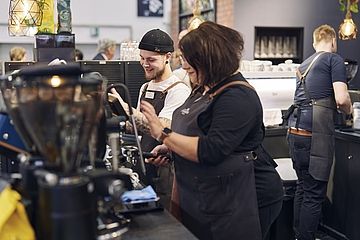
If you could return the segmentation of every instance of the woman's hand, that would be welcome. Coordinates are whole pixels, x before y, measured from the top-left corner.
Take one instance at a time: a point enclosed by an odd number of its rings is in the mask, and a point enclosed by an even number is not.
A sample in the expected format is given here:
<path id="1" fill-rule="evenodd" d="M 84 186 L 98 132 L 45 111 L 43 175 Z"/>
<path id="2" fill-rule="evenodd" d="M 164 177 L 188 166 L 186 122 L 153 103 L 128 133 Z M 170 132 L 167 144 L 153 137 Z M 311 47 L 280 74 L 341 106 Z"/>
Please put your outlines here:
<path id="1" fill-rule="evenodd" d="M 167 146 L 163 144 L 164 145 L 160 145 L 156 146 L 151 152 L 157 157 L 152 158 L 148 158 L 144 160 L 146 161 L 144 162 L 153 164 L 157 166 L 163 166 L 169 164 L 170 160 L 171 162 L 170 155 L 170 151 Z"/>
<path id="2" fill-rule="evenodd" d="M 157 139 L 161 136 L 162 132 L 163 127 L 164 128 L 160 121 L 160 120 L 156 114 L 154 107 L 148 102 L 146 101 L 141 101 L 141 111 L 146 118 L 148 122 L 148 125 L 150 129 L 151 136 L 156 139 Z"/>

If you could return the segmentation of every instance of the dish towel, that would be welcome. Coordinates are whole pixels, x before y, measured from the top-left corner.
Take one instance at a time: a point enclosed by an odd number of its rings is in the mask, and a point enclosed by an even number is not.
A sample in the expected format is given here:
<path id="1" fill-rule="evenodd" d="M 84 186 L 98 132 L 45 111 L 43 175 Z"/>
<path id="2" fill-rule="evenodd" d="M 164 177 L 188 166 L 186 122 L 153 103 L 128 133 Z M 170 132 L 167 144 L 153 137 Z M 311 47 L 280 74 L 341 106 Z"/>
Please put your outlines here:
<path id="1" fill-rule="evenodd" d="M 121 198 L 123 202 L 144 201 L 148 201 L 155 200 L 157 199 L 157 196 L 155 192 L 151 186 L 148 186 L 140 190 L 135 190 L 127 191 L 122 194 Z"/>

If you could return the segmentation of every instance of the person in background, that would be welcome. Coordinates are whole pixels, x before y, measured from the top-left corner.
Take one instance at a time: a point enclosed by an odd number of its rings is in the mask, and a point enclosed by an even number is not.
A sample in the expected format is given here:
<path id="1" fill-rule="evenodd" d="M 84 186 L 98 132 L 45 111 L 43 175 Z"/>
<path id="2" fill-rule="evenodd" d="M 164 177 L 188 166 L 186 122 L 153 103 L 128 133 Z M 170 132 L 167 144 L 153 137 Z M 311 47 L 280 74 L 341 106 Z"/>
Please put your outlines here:
<path id="1" fill-rule="evenodd" d="M 11 48 L 9 53 L 10 59 L 10 61 L 26 61 L 26 49 L 22 47 L 15 47 Z"/>
<path id="2" fill-rule="evenodd" d="M 181 69 L 181 51 L 177 48 L 172 56 L 171 62 L 171 66 L 173 70 L 180 69 Z M 185 29 L 181 31 L 180 31 L 178 35 L 178 43 L 182 38 L 182 37 L 186 35 L 189 32 L 187 31 L 189 30 Z M 177 45 L 178 47 L 178 44 Z"/>
<path id="3" fill-rule="evenodd" d="M 173 65 L 177 65 L 172 67 L 173 71 L 173 74 L 177 76 L 180 79 L 185 82 L 188 86 L 192 88 L 193 87 L 189 78 L 189 77 L 184 69 L 181 67 L 182 65 L 181 51 L 178 48 L 173 55 L 172 61 Z M 178 36 L 178 41 L 179 41 L 189 32 L 187 31 L 189 30 L 185 29 L 181 31 Z"/>
<path id="4" fill-rule="evenodd" d="M 168 159 L 162 155 L 171 151 L 174 163 L 180 213 L 178 217 L 187 228 L 200 239 L 266 239 L 270 226 L 281 211 L 283 192 L 281 180 L 275 169 L 275 163 L 268 153 L 261 146 L 264 136 L 263 114 L 261 102 L 256 92 L 238 70 L 244 44 L 243 38 L 236 30 L 211 22 L 204 22 L 198 28 L 191 31 L 183 37 L 179 44 L 183 59 L 183 67 L 187 72 L 193 84 L 198 85 L 183 105 L 174 111 L 171 129 L 164 125 L 158 118 L 152 105 L 145 101 L 141 101 L 141 109 L 149 124 L 151 135 L 165 144 L 156 147 L 153 151 L 158 157 L 146 160 L 156 165 L 166 164 Z M 207 37 L 211 31 L 211 38 Z"/>
<path id="5" fill-rule="evenodd" d="M 83 60 L 83 54 L 81 50 L 77 49 L 75 49 L 75 61 L 82 60 Z"/>
<path id="6" fill-rule="evenodd" d="M 330 170 L 332 165 L 334 153 L 334 115 L 337 109 L 349 115 L 352 111 L 351 101 L 348 92 L 344 60 L 336 53 L 337 49 L 337 41 L 335 29 L 328 25 L 321 25 L 313 31 L 313 46 L 316 52 L 305 60 L 300 66 L 297 73 L 297 78 L 296 89 L 294 97 L 294 109 L 288 121 L 289 128 L 287 138 L 290 149 L 290 154 L 298 179 L 294 202 L 294 228 L 297 240 L 314 240 L 320 217 L 322 204 L 325 199 Z"/>
<path id="7" fill-rule="evenodd" d="M 98 42 L 98 54 L 92 59 L 95 60 L 111 60 L 114 58 L 116 50 L 116 43 L 114 40 L 108 39 L 103 39 Z"/>
<path id="8" fill-rule="evenodd" d="M 150 152 L 159 142 L 150 136 L 148 123 L 143 115 L 140 111 L 140 101 L 144 100 L 150 103 L 156 110 L 156 114 L 164 126 L 170 127 L 173 111 L 177 108 L 182 105 L 189 95 L 191 91 L 189 87 L 177 77 L 173 74 L 169 63 L 171 55 L 174 50 L 173 42 L 169 35 L 160 29 L 154 29 L 147 32 L 142 38 L 139 44 L 140 54 L 140 62 L 145 72 L 145 77 L 148 82 L 142 85 L 139 92 L 138 106 L 134 113 L 136 125 L 142 135 L 141 145 L 143 151 Z M 145 179 L 145 183 L 152 185 L 160 198 L 160 202 L 167 208 L 169 208 L 173 176 L 172 167 L 168 165 L 166 168 L 158 168 L 151 164 L 146 164 L 147 173 Z M 122 106 L 128 113 L 128 106 L 114 88 L 111 92 L 119 99 Z"/>

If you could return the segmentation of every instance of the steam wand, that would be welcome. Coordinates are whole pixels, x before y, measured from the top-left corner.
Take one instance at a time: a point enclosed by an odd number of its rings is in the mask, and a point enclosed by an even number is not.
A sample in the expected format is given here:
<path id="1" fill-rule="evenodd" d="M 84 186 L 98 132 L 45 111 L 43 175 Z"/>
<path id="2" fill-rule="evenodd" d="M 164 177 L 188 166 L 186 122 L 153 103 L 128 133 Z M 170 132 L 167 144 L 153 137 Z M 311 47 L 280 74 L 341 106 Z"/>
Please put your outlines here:
<path id="1" fill-rule="evenodd" d="M 146 175 L 146 170 L 142 153 L 143 153 L 138 135 L 137 127 L 136 126 L 135 122 L 135 118 L 133 114 L 133 110 L 131 104 L 131 100 L 128 88 L 127 87 L 127 86 L 121 83 L 114 83 L 116 84 L 112 84 L 106 88 L 106 100 L 108 103 L 108 94 L 112 88 L 119 87 L 120 87 L 124 90 L 125 94 L 125 99 L 128 105 L 129 111 L 129 120 L 133 127 L 133 129 L 135 137 L 136 144 L 139 152 L 141 172 L 145 175 Z"/>

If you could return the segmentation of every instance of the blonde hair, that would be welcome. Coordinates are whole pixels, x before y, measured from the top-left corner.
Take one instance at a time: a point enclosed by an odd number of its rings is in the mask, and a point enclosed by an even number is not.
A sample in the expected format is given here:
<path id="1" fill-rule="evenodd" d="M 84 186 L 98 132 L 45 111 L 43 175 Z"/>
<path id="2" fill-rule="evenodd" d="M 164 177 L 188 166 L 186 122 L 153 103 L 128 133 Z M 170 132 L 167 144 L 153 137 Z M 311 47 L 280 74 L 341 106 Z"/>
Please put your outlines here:
<path id="1" fill-rule="evenodd" d="M 10 57 L 11 62 L 12 61 L 22 61 L 26 53 L 26 49 L 22 47 L 15 47 L 11 48 L 11 49 L 9 53 Z"/>
<path id="2" fill-rule="evenodd" d="M 116 41 L 109 39 L 103 39 L 98 42 L 98 52 L 105 53 L 107 49 L 114 47 L 116 47 Z"/>
<path id="3" fill-rule="evenodd" d="M 313 40 L 314 44 L 316 44 L 322 41 L 329 42 L 336 38 L 336 33 L 334 29 L 330 26 L 325 24 L 326 25 L 322 25 L 316 28 L 313 33 Z"/>

